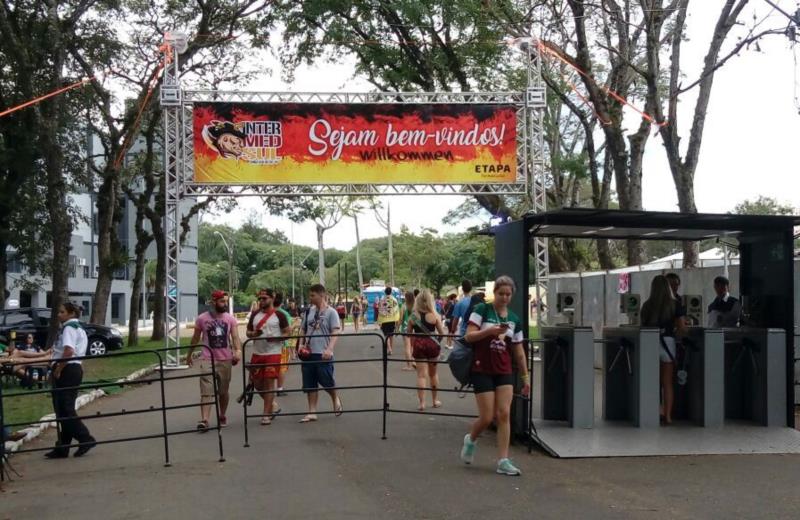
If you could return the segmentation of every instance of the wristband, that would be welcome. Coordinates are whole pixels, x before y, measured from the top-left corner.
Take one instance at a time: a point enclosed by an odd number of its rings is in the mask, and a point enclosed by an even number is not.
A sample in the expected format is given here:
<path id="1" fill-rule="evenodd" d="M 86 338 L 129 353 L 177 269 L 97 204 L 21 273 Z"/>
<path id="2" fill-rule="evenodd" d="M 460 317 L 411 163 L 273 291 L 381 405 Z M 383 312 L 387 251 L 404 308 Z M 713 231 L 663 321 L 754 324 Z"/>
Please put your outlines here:
<path id="1" fill-rule="evenodd" d="M 522 379 L 523 383 L 528 384 L 530 383 L 530 375 L 528 374 L 526 374 L 522 376 Z"/>

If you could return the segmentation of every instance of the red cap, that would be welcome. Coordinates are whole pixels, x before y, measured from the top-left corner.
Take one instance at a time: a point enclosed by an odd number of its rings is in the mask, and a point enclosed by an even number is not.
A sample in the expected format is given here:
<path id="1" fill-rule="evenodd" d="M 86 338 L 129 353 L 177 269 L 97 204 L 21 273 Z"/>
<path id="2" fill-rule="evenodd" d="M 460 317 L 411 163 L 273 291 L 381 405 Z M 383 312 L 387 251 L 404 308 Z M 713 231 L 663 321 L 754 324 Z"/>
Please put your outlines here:
<path id="1" fill-rule="evenodd" d="M 218 300 L 220 299 L 228 296 L 227 292 L 226 292 L 222 290 L 216 290 L 212 292 L 211 297 L 212 300 Z"/>

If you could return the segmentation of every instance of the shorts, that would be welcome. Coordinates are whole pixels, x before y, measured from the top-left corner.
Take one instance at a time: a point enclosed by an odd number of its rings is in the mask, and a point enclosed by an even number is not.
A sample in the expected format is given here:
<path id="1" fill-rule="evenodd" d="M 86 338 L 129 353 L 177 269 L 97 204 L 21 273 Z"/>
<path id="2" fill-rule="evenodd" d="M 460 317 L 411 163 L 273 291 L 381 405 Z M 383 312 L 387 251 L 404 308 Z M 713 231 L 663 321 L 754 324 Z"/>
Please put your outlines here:
<path id="1" fill-rule="evenodd" d="M 277 379 L 281 367 L 277 365 L 270 366 L 260 366 L 251 368 L 251 376 L 254 383 L 261 382 L 267 379 Z M 250 361 L 251 364 L 259 365 L 266 364 L 276 364 L 282 362 L 282 354 L 269 354 L 263 355 L 257 354 L 253 354 Z"/>
<path id="2" fill-rule="evenodd" d="M 386 323 L 381 323 L 380 326 L 382 332 L 385 337 L 388 337 L 394 335 L 396 323 L 394 322 L 384 322 Z"/>
<path id="3" fill-rule="evenodd" d="M 330 362 L 315 363 L 305 362 L 301 365 L 303 390 L 306 393 L 314 391 L 320 386 L 327 389 L 335 387 L 334 374 L 334 363 Z M 312 352 L 311 357 L 308 361 L 322 361 L 322 354 L 313 354 Z"/>
<path id="4" fill-rule="evenodd" d="M 213 367 L 216 371 L 217 383 L 217 391 L 220 396 L 227 396 L 229 393 L 229 388 L 231 379 L 232 365 L 232 360 L 221 361 L 216 360 Z M 200 361 L 200 370 L 205 373 L 200 378 L 200 385 L 201 397 L 206 398 L 214 398 L 214 385 L 211 374 L 212 366 L 212 361 L 204 359 Z"/>
<path id="5" fill-rule="evenodd" d="M 663 342 L 660 342 L 659 353 L 659 358 L 660 362 L 665 363 L 674 363 L 676 360 L 676 342 L 674 337 L 662 336 Z M 669 350 L 671 357 L 670 356 L 665 349 L 665 345 Z"/>
<path id="6" fill-rule="evenodd" d="M 411 337 L 412 349 L 412 357 L 416 360 L 427 360 L 438 359 L 441 349 L 439 345 L 435 341 L 430 338 L 414 336 L 415 337 Z"/>
<path id="7" fill-rule="evenodd" d="M 447 320 L 447 329 L 452 336 L 456 331 L 455 332 L 456 324 L 456 320 L 453 318 L 451 318 Z"/>
<path id="8" fill-rule="evenodd" d="M 514 382 L 513 374 L 489 374 L 474 372 L 470 372 L 470 381 L 476 394 L 488 392 L 494 392 L 497 387 L 507 385 L 513 386 Z"/>

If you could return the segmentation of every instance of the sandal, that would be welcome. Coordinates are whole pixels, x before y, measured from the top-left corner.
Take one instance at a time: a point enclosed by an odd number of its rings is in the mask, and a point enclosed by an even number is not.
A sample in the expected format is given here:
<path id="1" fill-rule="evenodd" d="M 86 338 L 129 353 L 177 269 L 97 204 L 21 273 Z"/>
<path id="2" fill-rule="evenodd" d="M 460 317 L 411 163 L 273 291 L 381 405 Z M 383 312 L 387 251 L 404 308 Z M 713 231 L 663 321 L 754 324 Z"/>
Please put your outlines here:
<path id="1" fill-rule="evenodd" d="M 343 405 L 341 399 L 342 398 L 337 397 L 337 405 L 335 406 L 334 413 L 335 417 L 340 417 L 343 413 Z"/>
<path id="2" fill-rule="evenodd" d="M 204 433 L 208 431 L 208 421 L 203 420 L 199 420 L 197 424 L 196 428 L 199 433 Z"/>
<path id="3" fill-rule="evenodd" d="M 411 371 L 415 370 L 415 367 L 409 366 L 405 366 L 400 370 L 407 371 Z"/>
<path id="4" fill-rule="evenodd" d="M 314 422 L 318 420 L 317 416 L 313 414 L 308 414 L 298 421 L 299 423 L 303 423 Z"/>
<path id="5" fill-rule="evenodd" d="M 278 408 L 278 409 L 273 411 L 269 416 L 270 419 L 275 419 L 276 416 L 281 413 L 282 409 L 283 408 Z"/>
<path id="6" fill-rule="evenodd" d="M 271 425 L 272 421 L 271 421 L 270 417 L 263 417 L 260 423 L 262 426 Z"/>
<path id="7" fill-rule="evenodd" d="M 442 407 L 442 402 L 438 400 L 436 400 L 435 402 L 434 400 L 433 406 L 434 408 L 438 408 Z"/>

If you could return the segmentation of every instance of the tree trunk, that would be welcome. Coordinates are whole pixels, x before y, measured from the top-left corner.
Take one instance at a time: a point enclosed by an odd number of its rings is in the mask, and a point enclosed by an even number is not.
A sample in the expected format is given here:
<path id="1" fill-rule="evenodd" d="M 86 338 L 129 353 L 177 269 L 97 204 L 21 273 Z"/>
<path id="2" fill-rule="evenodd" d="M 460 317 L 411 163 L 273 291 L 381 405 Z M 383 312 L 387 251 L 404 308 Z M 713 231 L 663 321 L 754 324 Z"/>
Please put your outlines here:
<path id="1" fill-rule="evenodd" d="M 116 267 L 114 257 L 118 247 L 116 243 L 114 229 L 116 222 L 115 216 L 117 201 L 117 181 L 113 174 L 107 175 L 97 193 L 97 209 L 98 235 L 97 252 L 99 269 L 93 301 L 93 305 L 90 322 L 103 325 L 106 321 L 106 313 L 113 280 L 113 274 Z M 114 158 L 107 158 L 108 161 Z"/>
<path id="2" fill-rule="evenodd" d="M 50 219 L 49 224 L 52 230 L 52 314 L 48 335 L 47 346 L 52 345 L 58 333 L 59 325 L 57 315 L 58 307 L 68 299 L 69 254 L 71 247 L 72 222 L 69 215 L 66 195 L 67 189 L 63 167 L 63 156 L 56 137 L 58 132 L 57 125 L 58 118 L 56 109 L 47 102 L 48 108 L 54 108 L 51 114 L 49 110 L 43 110 L 42 123 L 44 127 L 42 135 L 42 147 L 47 175 L 47 206 Z"/>
<path id="3" fill-rule="evenodd" d="M 676 186 L 678 197 L 679 210 L 683 213 L 697 213 L 697 209 L 695 203 L 693 185 L 693 181 L 678 183 Z M 683 268 L 693 268 L 699 266 L 699 243 L 694 241 L 686 241 L 682 243 L 683 255 Z M 685 173 L 681 170 L 681 174 Z"/>
<path id="4" fill-rule="evenodd" d="M 318 223 L 316 226 L 317 233 L 318 249 L 318 261 L 319 283 L 325 287 L 325 261 L 323 239 L 325 228 Z"/>
<path id="5" fill-rule="evenodd" d="M 360 255 L 360 236 L 359 231 L 358 220 L 357 215 L 353 215 L 354 222 L 355 226 L 356 238 L 356 256 L 357 270 L 359 285 L 359 293 L 363 289 L 364 285 L 363 273 L 361 264 Z"/>
<path id="6" fill-rule="evenodd" d="M 163 219 L 159 218 L 151 218 L 153 237 L 156 244 L 157 255 L 155 284 L 153 291 L 154 296 L 153 313 L 153 329 L 151 337 L 153 341 L 163 340 L 165 336 L 165 300 L 166 294 L 165 290 L 166 284 L 166 249 L 164 229 L 161 225 Z"/>
<path id="7" fill-rule="evenodd" d="M 607 270 L 616 268 L 611 254 L 610 247 L 608 239 L 599 239 L 596 241 L 598 257 L 601 269 Z"/>
<path id="8" fill-rule="evenodd" d="M 143 224 L 145 217 L 144 212 L 137 209 L 135 228 L 136 234 L 135 261 L 135 268 L 132 283 L 132 291 L 130 301 L 129 328 L 128 346 L 133 346 L 138 345 L 138 324 L 140 317 L 140 306 L 144 304 L 143 313 L 146 319 L 146 299 L 142 301 L 141 295 L 144 284 L 146 259 L 145 256 L 148 246 L 152 240 L 152 236 L 144 230 Z"/>

